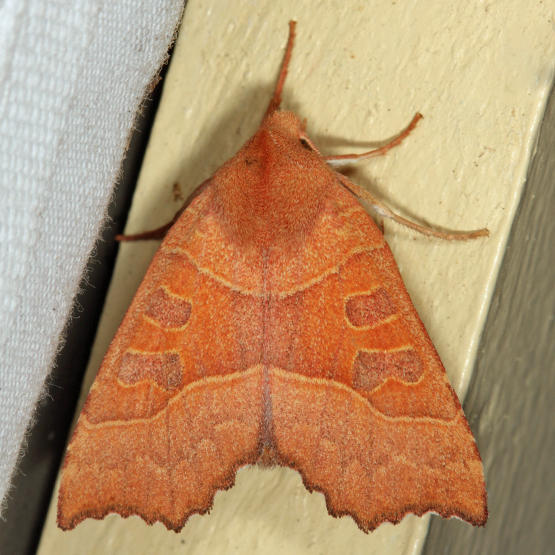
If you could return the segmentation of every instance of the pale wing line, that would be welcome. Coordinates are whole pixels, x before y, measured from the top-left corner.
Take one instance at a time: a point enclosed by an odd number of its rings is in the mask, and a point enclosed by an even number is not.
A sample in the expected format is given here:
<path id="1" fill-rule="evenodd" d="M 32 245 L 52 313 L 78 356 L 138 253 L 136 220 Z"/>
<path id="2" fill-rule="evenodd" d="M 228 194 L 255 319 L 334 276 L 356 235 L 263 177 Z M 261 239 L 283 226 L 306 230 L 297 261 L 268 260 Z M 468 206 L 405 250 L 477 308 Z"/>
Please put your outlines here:
<path id="1" fill-rule="evenodd" d="M 90 422 L 85 413 L 81 413 L 80 422 L 86 427 L 90 429 L 115 427 L 123 425 L 133 425 L 143 423 L 148 423 L 160 419 L 171 405 L 178 402 L 181 398 L 193 390 L 205 387 L 208 384 L 225 384 L 226 382 L 243 381 L 250 376 L 262 371 L 263 367 L 260 363 L 245 370 L 222 375 L 208 376 L 195 381 L 188 384 L 180 391 L 168 401 L 166 406 L 153 416 L 144 418 L 138 418 L 126 420 L 115 420 L 107 421 L 95 424 Z"/>
<path id="2" fill-rule="evenodd" d="M 401 318 L 400 312 L 397 312 L 373 324 L 362 326 L 356 326 L 351 323 L 348 318 L 345 318 L 347 326 L 351 329 L 355 331 L 366 331 L 373 330 L 391 323 Z M 344 312 L 346 312 L 345 309 L 346 303 L 344 303 Z"/>
<path id="3" fill-rule="evenodd" d="M 342 390 L 350 394 L 368 408 L 373 415 L 386 421 L 393 422 L 401 422 L 414 423 L 416 420 L 418 423 L 423 422 L 440 423 L 447 426 L 452 426 L 459 415 L 458 413 L 451 419 L 443 419 L 426 416 L 422 417 L 403 416 L 395 417 L 387 416 L 374 407 L 369 400 L 360 394 L 353 388 L 342 383 L 329 379 L 305 376 L 294 372 L 289 372 L 272 366 L 271 371 L 289 380 L 295 380 L 312 384 L 323 384 L 326 388 L 330 387 Z"/>
<path id="4" fill-rule="evenodd" d="M 83 412 L 79 422 L 89 429 L 104 428 L 133 425 L 143 423 L 149 423 L 163 417 L 165 413 L 172 404 L 176 403 L 184 396 L 195 389 L 202 388 L 209 384 L 225 384 L 226 382 L 243 381 L 250 376 L 263 371 L 263 365 L 258 364 L 248 369 L 223 375 L 206 377 L 191 383 L 186 386 L 177 394 L 168 401 L 167 405 L 156 414 L 147 418 L 138 418 L 126 420 L 117 420 L 107 421 L 95 424 L 90 422 Z M 372 406 L 369 400 L 347 385 L 329 379 L 304 376 L 300 374 L 271 366 L 269 371 L 287 380 L 321 385 L 327 388 L 336 388 L 351 395 L 362 404 L 376 417 L 389 422 L 400 422 L 415 423 L 426 422 L 437 423 L 448 426 L 452 425 L 459 415 L 457 414 L 450 420 L 435 418 L 427 416 L 423 417 L 407 417 L 403 416 L 393 417 L 385 415 Z"/>
<path id="5" fill-rule="evenodd" d="M 365 348 L 359 349 L 358 353 L 359 352 L 376 353 L 374 352 L 388 353 L 393 352 L 406 351 L 411 350 L 417 352 L 412 343 L 406 343 L 408 344 L 393 347 L 391 348 L 386 348 L 382 349 L 378 348 Z"/>
<path id="6" fill-rule="evenodd" d="M 294 288 L 274 294 L 273 296 L 280 299 L 286 298 L 303 291 L 321 282 L 326 278 L 331 275 L 339 272 L 341 267 L 345 266 L 350 259 L 360 253 L 368 253 L 383 248 L 385 241 L 376 246 L 362 246 L 352 249 L 344 256 L 342 260 L 335 265 L 325 270 L 318 275 Z M 200 265 L 196 261 L 187 250 L 179 247 L 174 247 L 163 251 L 167 254 L 175 254 L 185 256 L 198 272 L 207 276 L 231 290 L 246 295 L 262 298 L 265 294 L 261 291 L 259 292 L 253 289 L 243 289 L 235 285 L 218 275 L 208 268 Z"/>
<path id="7" fill-rule="evenodd" d="M 189 319 L 185 324 L 181 326 L 174 327 L 170 326 L 166 326 L 162 324 L 156 320 L 142 313 L 142 316 L 144 320 L 153 326 L 158 328 L 164 331 L 179 333 L 184 331 L 187 327 L 189 323 Z"/>
<path id="8" fill-rule="evenodd" d="M 413 387 L 420 385 L 428 371 L 425 368 L 417 381 L 411 382 L 406 382 L 399 378 L 393 376 L 389 376 L 385 378 L 382 382 L 375 387 L 367 391 L 367 392 L 372 394 L 376 392 L 385 387 L 388 382 L 396 382 L 408 388 Z M 356 356 L 352 360 L 356 360 Z"/>
<path id="9" fill-rule="evenodd" d="M 406 382 L 397 377 L 391 376 L 386 377 L 380 384 L 368 391 L 368 393 L 374 393 L 385 387 L 390 381 L 399 383 L 408 388 L 412 387 L 416 387 L 421 384 L 426 376 L 429 372 L 427 367 L 424 367 L 422 373 L 416 381 L 412 382 Z M 413 345 L 409 344 L 406 346 L 397 347 L 390 349 L 360 349 L 353 355 L 351 365 L 353 366 L 357 357 L 360 352 L 365 352 L 369 353 L 374 352 L 392 352 L 404 350 L 416 350 Z"/>
<path id="10" fill-rule="evenodd" d="M 348 327 L 354 330 L 358 330 L 363 331 L 370 330 L 389 323 L 400 318 L 400 313 L 398 311 L 373 324 L 361 326 L 356 326 L 351 323 L 347 317 L 345 319 Z M 370 289 L 353 292 L 343 296 L 344 301 L 343 308 L 345 316 L 347 311 L 346 309 L 348 301 L 352 298 L 367 294 L 369 295 L 383 288 L 383 284 L 378 284 Z"/>
<path id="11" fill-rule="evenodd" d="M 151 378 L 146 377 L 135 382 L 131 383 L 125 382 L 119 378 L 119 371 L 116 380 L 119 386 L 126 389 L 132 389 L 142 383 L 149 382 L 152 387 L 156 387 L 160 391 L 167 394 L 170 390 L 160 385 L 156 382 L 153 382 Z M 176 354 L 178 356 L 182 366 L 183 366 L 179 349 L 169 349 L 162 351 L 147 351 L 134 348 L 128 348 L 122 353 L 124 354 L 128 353 L 147 356 L 152 355 Z"/>
<path id="12" fill-rule="evenodd" d="M 365 252 L 371 252 L 375 250 L 383 248 L 383 243 L 377 246 L 371 246 L 357 247 L 348 252 L 348 253 L 343 259 L 334 266 L 324 271 L 319 275 L 289 290 L 280 292 L 276 296 L 281 299 L 294 295 L 308 289 L 317 284 L 322 282 L 326 278 L 331 275 L 338 273 L 342 267 L 344 267 L 351 258 L 358 254 Z"/>
<path id="13" fill-rule="evenodd" d="M 181 326 L 165 326 L 156 320 L 142 312 L 141 314 L 144 320 L 153 325 L 163 330 L 180 332 L 184 330 L 189 324 L 189 319 L 185 324 Z M 188 302 L 192 307 L 192 298 L 183 296 L 174 292 L 166 285 L 163 284 L 158 286 L 158 288 L 164 291 L 170 298 L 172 297 L 184 301 Z"/>
<path id="14" fill-rule="evenodd" d="M 157 286 L 168 294 L 168 296 L 173 297 L 190 302 L 191 302 L 191 298 L 179 294 L 173 291 L 168 285 L 164 284 L 161 285 Z"/>

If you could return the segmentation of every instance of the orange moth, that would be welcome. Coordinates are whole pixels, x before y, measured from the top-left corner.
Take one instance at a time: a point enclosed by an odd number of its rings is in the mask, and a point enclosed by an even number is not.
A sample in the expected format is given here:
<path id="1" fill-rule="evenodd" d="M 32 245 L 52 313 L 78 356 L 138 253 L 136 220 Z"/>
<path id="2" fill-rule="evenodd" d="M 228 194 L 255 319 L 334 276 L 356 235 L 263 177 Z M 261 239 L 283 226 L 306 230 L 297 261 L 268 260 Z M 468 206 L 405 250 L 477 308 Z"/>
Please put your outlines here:
<path id="1" fill-rule="evenodd" d="M 386 153 L 409 134 L 421 117 L 418 113 L 405 131 L 384 147 L 363 154 L 323 157 L 305 133 L 304 125 L 294 113 L 278 110 L 294 40 L 295 23 L 291 21 L 289 39 L 276 89 L 259 129 L 240 151 L 199 187 L 170 225 L 126 239 L 165 237 L 105 357 L 67 449 L 59 495 L 58 525 L 69 530 L 88 517 L 99 519 L 112 512 L 141 516 L 147 523 L 162 522 L 170 529 L 181 530 L 190 515 L 210 511 L 216 491 L 232 487 L 238 468 L 257 463 L 282 465 L 298 470 L 308 490 L 323 492 L 331 516 L 350 515 L 364 532 L 370 531 L 386 521 L 397 523 L 407 514 L 431 512 L 481 525 L 488 519 L 482 464 L 473 436 L 440 360 L 410 300 L 390 250 L 380 230 L 360 205 L 359 198 L 369 200 L 382 215 L 423 233 L 447 239 L 469 239 L 487 235 L 487 230 L 446 234 L 399 217 L 332 167 Z"/>

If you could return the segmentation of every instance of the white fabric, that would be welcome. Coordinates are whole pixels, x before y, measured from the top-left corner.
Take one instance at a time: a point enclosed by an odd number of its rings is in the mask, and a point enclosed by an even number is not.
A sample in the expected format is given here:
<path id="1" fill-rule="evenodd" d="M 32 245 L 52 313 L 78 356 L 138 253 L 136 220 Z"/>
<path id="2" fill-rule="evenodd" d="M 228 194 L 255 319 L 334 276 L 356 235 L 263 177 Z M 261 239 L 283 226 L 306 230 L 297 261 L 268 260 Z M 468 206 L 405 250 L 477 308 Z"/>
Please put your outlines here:
<path id="1" fill-rule="evenodd" d="M 124 153 L 135 115 L 145 92 L 164 60 L 183 7 L 183 0 L 0 0 L 0 499 L 4 498 L 25 431 L 51 365 L 86 262 L 98 233 Z"/>

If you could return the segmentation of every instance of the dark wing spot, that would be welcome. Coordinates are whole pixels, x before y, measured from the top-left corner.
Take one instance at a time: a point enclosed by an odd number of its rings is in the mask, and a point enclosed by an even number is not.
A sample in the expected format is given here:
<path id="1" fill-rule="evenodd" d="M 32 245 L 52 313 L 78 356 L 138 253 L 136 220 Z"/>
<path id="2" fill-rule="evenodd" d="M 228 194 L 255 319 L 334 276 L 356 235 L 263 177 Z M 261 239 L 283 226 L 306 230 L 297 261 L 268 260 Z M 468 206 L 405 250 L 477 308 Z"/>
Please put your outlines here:
<path id="1" fill-rule="evenodd" d="M 358 295 L 349 298 L 346 303 L 345 308 L 347 318 L 353 326 L 358 327 L 370 326 L 375 325 L 391 316 L 395 314 L 397 310 L 395 305 L 385 289 L 381 288 L 371 293 Z"/>
<path id="2" fill-rule="evenodd" d="M 117 377 L 123 382 L 127 384 L 132 385 L 145 380 L 149 380 L 153 381 L 160 387 L 167 390 L 173 390 L 179 387 L 182 381 L 182 364 L 179 356 L 176 352 L 162 353 L 141 353 L 127 352 L 122 356 L 121 366 Z"/>
<path id="3" fill-rule="evenodd" d="M 413 383 L 417 381 L 422 374 L 423 370 L 422 362 L 419 356 L 413 348 L 394 351 L 374 351 L 370 352 L 364 351 L 359 352 L 353 364 L 353 381 L 356 388 L 362 389 L 370 391 L 381 384 L 390 377 L 395 378 L 405 383 Z"/>
<path id="4" fill-rule="evenodd" d="M 184 326 L 190 317 L 192 307 L 190 302 L 175 295 L 170 295 L 164 288 L 159 288 L 150 297 L 148 306 L 145 313 L 149 318 L 155 321 L 165 328 L 178 328 Z"/>
<path id="5" fill-rule="evenodd" d="M 306 139 L 302 138 L 299 139 L 302 147 L 308 150 L 313 151 L 313 149 Z"/>

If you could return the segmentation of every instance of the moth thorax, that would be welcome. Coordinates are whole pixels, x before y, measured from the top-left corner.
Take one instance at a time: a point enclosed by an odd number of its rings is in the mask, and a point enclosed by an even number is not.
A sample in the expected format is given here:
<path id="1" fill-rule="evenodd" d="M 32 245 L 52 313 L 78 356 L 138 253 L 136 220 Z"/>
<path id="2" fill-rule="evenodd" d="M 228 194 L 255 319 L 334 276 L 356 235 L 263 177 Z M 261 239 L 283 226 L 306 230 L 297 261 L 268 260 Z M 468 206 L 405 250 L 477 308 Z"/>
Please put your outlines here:
<path id="1" fill-rule="evenodd" d="M 242 243 L 256 242 L 267 245 L 277 241 L 303 239 L 312 228 L 319 215 L 324 198 L 329 187 L 329 169 L 311 152 L 307 152 L 296 138 L 271 129 L 263 127 L 243 148 L 232 161 L 222 168 L 215 177 L 217 201 L 221 211 L 222 219 L 226 221 L 230 233 Z"/>

